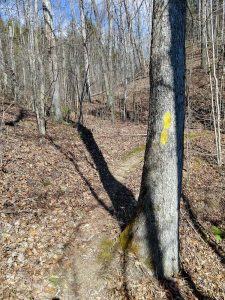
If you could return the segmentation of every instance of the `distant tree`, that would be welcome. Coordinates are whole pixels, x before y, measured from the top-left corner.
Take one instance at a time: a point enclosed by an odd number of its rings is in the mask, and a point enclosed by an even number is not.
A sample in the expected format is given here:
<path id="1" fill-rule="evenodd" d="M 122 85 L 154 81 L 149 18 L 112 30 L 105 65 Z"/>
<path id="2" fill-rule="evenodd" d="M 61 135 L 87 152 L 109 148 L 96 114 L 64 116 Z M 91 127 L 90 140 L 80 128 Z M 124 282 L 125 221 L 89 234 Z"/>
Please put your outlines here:
<path id="1" fill-rule="evenodd" d="M 87 42 L 86 23 L 84 9 L 84 5 L 83 0 L 79 0 L 80 16 L 81 27 L 81 31 L 83 42 L 83 46 L 84 64 L 85 73 L 84 75 L 86 91 L 89 101 L 90 102 L 91 102 L 91 98 L 90 83 L 90 70 L 89 59 Z"/>
<path id="2" fill-rule="evenodd" d="M 97 5 L 95 0 L 92 0 L 92 3 L 95 17 L 96 21 L 96 35 L 99 45 L 100 50 L 101 64 L 104 80 L 106 95 L 108 108 L 111 110 L 111 118 L 114 123 L 114 97 L 112 89 L 112 85 L 110 82 L 110 72 L 105 51 L 103 40 L 102 28 L 101 26 L 100 17 Z M 112 16 L 111 15 L 111 11 L 109 1 L 107 6 L 110 11 L 108 11 L 109 21 L 109 38 L 110 40 L 112 36 L 111 20 Z"/>
<path id="3" fill-rule="evenodd" d="M 19 100 L 18 99 L 18 87 L 16 77 L 16 65 L 15 60 L 14 45 L 13 41 L 14 37 L 14 24 L 13 20 L 9 23 L 8 30 L 9 48 L 9 50 L 11 66 L 10 72 L 11 70 L 11 75 L 12 85 L 11 83 L 12 89 L 12 94 L 15 101 Z"/>
<path id="4" fill-rule="evenodd" d="M 132 243 L 138 244 L 137 248 L 140 256 L 148 265 L 154 266 L 157 276 L 169 278 L 179 271 L 179 241 L 178 237 L 179 211 L 179 205 L 181 193 L 183 154 L 184 110 L 185 88 L 185 31 L 186 1 L 174 0 L 162 0 L 154 2 L 153 11 L 153 19 L 151 53 L 150 64 L 150 100 L 147 142 L 137 214 L 133 221 L 125 230 L 122 234 Z"/>
<path id="5" fill-rule="evenodd" d="M 206 0 L 201 0 L 201 66 L 205 71 L 207 68 L 207 53 L 206 49 L 207 49 L 206 45 L 207 37 L 207 13 Z"/>
<path id="6" fill-rule="evenodd" d="M 60 121 L 62 118 L 61 105 L 59 87 L 58 61 L 56 47 L 56 39 L 54 30 L 53 25 L 53 18 L 52 14 L 51 1 L 49 0 L 42 0 L 42 5 L 44 18 L 45 28 L 45 34 L 46 38 L 49 57 L 49 73 L 51 79 L 50 86 L 51 84 L 50 92 L 51 90 L 52 104 L 52 111 L 54 118 L 56 121 Z"/>
<path id="7" fill-rule="evenodd" d="M 4 24 L 2 20 L 0 18 L 0 88 L 3 93 L 7 92 L 6 91 L 7 85 L 7 76 L 8 78 L 6 71 L 6 65 L 3 51 L 2 42 L 2 32 L 4 28 Z"/>

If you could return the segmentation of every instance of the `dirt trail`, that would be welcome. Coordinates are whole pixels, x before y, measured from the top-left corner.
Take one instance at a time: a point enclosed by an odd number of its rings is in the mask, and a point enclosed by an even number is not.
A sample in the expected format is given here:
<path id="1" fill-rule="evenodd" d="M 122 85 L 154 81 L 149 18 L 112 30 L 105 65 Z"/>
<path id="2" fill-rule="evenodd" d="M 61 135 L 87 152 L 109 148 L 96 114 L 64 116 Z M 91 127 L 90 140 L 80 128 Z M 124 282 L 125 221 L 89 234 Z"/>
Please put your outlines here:
<path id="1" fill-rule="evenodd" d="M 102 262 L 99 262 L 98 257 L 100 245 L 103 240 L 116 238 L 118 234 L 118 226 L 116 220 L 110 216 L 99 204 L 95 209 L 88 212 L 83 223 L 80 228 L 73 246 L 69 250 L 67 254 L 68 259 L 64 264 L 63 269 L 59 270 L 63 279 L 59 292 L 59 299 L 68 300 L 72 300 L 77 299 L 81 300 L 96 299 L 107 299 L 107 277 L 109 270 L 104 269 Z M 143 159 L 143 152 L 131 155 L 120 163 L 115 167 L 109 170 L 118 182 L 124 183 L 130 172 L 134 172 L 137 165 L 140 164 Z"/>
<path id="2" fill-rule="evenodd" d="M 130 172 L 134 172 L 135 171 L 135 167 L 143 161 L 144 150 L 138 153 L 135 153 L 131 155 L 126 159 L 122 161 L 122 163 L 117 166 L 118 167 L 113 169 L 112 172 L 117 180 L 122 182 L 123 183 L 127 177 L 128 177 Z"/>

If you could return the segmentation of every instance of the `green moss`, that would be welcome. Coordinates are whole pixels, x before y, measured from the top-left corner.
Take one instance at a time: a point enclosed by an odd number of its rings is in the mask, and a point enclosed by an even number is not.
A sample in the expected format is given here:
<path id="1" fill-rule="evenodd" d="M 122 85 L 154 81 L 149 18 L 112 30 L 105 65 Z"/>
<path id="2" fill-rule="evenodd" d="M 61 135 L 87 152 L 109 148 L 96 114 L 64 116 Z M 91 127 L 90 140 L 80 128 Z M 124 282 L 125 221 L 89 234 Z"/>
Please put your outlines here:
<path id="1" fill-rule="evenodd" d="M 100 246 L 100 250 L 98 255 L 97 258 L 99 262 L 110 262 L 112 260 L 113 256 L 113 250 L 114 244 L 113 240 L 112 240 L 105 239 L 101 241 Z"/>
<path id="2" fill-rule="evenodd" d="M 130 223 L 123 231 L 120 235 L 118 239 L 119 243 L 119 244 L 124 252 L 126 250 L 131 246 L 131 242 L 133 234 L 132 233 L 133 223 Z"/>
<path id="3" fill-rule="evenodd" d="M 48 179 L 46 179 L 42 181 L 43 186 L 46 187 L 52 184 L 50 180 Z"/>
<path id="4" fill-rule="evenodd" d="M 189 133 L 184 133 L 184 141 L 191 140 L 195 139 L 201 136 L 202 135 L 198 132 L 187 132 Z"/>
<path id="5" fill-rule="evenodd" d="M 132 242 L 130 246 L 130 250 L 134 255 L 138 256 L 140 248 L 140 246 L 138 245 L 139 244 L 133 241 Z"/>
<path id="6" fill-rule="evenodd" d="M 184 135 L 184 141 L 191 140 L 196 140 L 194 139 L 205 137 L 203 138 L 210 137 L 210 133 L 206 131 L 192 131 L 190 132 L 185 132 Z"/>
<path id="7" fill-rule="evenodd" d="M 194 168 L 199 169 L 201 168 L 204 162 L 203 160 L 199 158 L 195 158 L 195 159 L 193 163 Z"/>
<path id="8" fill-rule="evenodd" d="M 141 146 L 137 147 L 126 153 L 124 157 L 125 159 L 128 158 L 133 155 L 139 153 L 144 152 L 146 148 L 146 144 L 142 144 L 144 145 L 139 145 Z"/>
<path id="9" fill-rule="evenodd" d="M 225 231 L 220 228 L 216 226 L 212 226 L 211 231 L 213 234 L 217 242 L 218 242 L 222 241 L 225 237 Z"/>
<path id="10" fill-rule="evenodd" d="M 55 286 L 55 287 L 59 285 L 59 280 L 60 278 L 58 276 L 54 275 L 49 278 L 49 282 L 54 286 Z"/>
<path id="11" fill-rule="evenodd" d="M 151 257 L 147 257 L 144 261 L 145 266 L 150 269 L 152 270 L 154 267 L 154 265 Z"/>

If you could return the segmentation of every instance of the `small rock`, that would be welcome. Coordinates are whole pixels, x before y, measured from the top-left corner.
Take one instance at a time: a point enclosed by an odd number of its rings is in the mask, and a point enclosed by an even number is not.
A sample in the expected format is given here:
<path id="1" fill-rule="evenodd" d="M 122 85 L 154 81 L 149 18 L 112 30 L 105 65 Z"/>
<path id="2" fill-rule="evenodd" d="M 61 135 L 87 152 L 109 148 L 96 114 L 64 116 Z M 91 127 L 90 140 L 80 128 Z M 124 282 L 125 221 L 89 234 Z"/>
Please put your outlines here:
<path id="1" fill-rule="evenodd" d="M 23 253 L 20 253 L 17 258 L 19 262 L 24 262 L 25 258 Z"/>
<path id="2" fill-rule="evenodd" d="M 7 261 L 8 266 L 11 267 L 13 263 L 13 258 L 11 256 Z"/>

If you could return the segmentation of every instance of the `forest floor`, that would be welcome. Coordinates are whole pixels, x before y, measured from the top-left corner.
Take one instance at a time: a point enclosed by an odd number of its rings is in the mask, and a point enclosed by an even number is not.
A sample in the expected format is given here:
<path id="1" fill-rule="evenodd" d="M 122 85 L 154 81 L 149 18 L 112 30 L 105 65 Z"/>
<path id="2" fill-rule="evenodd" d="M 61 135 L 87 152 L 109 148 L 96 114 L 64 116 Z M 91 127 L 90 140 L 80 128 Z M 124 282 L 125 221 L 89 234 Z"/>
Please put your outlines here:
<path id="1" fill-rule="evenodd" d="M 139 193 L 146 137 L 146 125 L 119 121 L 112 125 L 110 121 L 99 118 L 92 113 L 84 116 L 84 127 L 65 123 L 58 125 L 48 120 L 48 137 L 40 142 L 36 128 L 35 114 L 1 100 L 2 114 L 4 110 L 4 124 L 1 128 L 0 211 L 0 283 L 0 299 L 33 299 L 37 300 L 110 299 L 225 299 L 225 241 L 224 237 L 225 223 L 225 191 L 224 168 L 219 169 L 216 164 L 213 131 L 204 127 L 199 123 L 185 131 L 185 159 L 183 175 L 183 196 L 181 200 L 180 245 L 181 273 L 172 281 L 158 281 L 151 275 L 151 271 L 136 259 L 135 252 L 124 252 L 117 241 L 122 228 L 131 215 Z M 222 136 L 223 150 L 225 145 L 225 133 Z"/>

